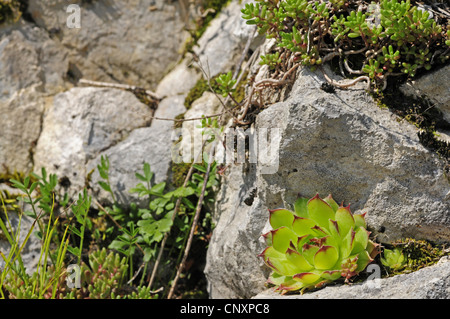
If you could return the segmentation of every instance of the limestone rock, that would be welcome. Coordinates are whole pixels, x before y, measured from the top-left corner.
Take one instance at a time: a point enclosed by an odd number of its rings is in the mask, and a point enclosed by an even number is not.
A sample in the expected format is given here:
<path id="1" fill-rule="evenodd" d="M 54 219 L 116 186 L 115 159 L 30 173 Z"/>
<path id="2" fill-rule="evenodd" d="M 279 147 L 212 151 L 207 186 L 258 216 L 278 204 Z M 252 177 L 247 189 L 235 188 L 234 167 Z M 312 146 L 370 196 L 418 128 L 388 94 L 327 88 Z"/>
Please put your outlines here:
<path id="1" fill-rule="evenodd" d="M 184 43 L 187 38 L 187 32 L 183 30 L 184 24 L 178 3 L 161 0 L 129 1 L 96 1 L 79 5 L 79 10 L 68 8 L 69 2 L 62 0 L 53 0 L 47 1 L 31 0 L 28 7 L 28 11 L 39 26 L 53 33 L 70 53 L 70 59 L 75 69 L 85 78 L 92 80 L 123 83 L 153 89 L 172 65 L 179 60 Z M 80 15 L 79 28 L 76 27 L 76 14 Z"/>
<path id="2" fill-rule="evenodd" d="M 268 209 L 283 207 L 291 208 L 299 193 L 306 197 L 313 197 L 317 192 L 322 198 L 331 193 L 336 200 L 350 206 L 353 213 L 365 213 L 369 228 L 380 241 L 386 242 L 405 237 L 411 237 L 446 242 L 450 241 L 450 184 L 444 173 L 444 163 L 434 154 L 420 144 L 415 127 L 405 122 L 399 123 L 389 110 L 380 109 L 361 86 L 329 94 L 319 88 L 325 80 L 320 72 L 314 73 L 305 68 L 300 70 L 297 79 L 287 100 L 269 106 L 256 117 L 255 131 L 265 128 L 275 128 L 281 130 L 281 140 L 278 152 L 278 168 L 275 173 L 263 173 L 261 163 L 240 167 L 231 167 L 218 197 L 216 211 L 222 212 L 209 246 L 206 273 L 210 286 L 209 291 L 212 298 L 248 298 L 261 288 L 267 277 L 266 268 L 257 256 L 264 247 L 260 237 L 268 228 Z"/>
<path id="3" fill-rule="evenodd" d="M 50 173 L 55 173 L 60 177 L 67 177 L 70 181 L 72 189 L 76 192 L 82 189 L 85 185 L 85 179 L 88 173 L 85 166 L 88 161 L 94 158 L 103 151 L 111 147 L 128 136 L 133 129 L 145 126 L 149 123 L 152 112 L 147 106 L 137 100 L 134 94 L 123 90 L 104 88 L 88 88 L 75 88 L 55 96 L 53 102 L 45 113 L 42 132 L 39 138 L 34 157 L 35 171 L 40 171 L 41 167 L 45 167 Z"/>
<path id="4" fill-rule="evenodd" d="M 283 296 L 270 290 L 266 290 L 253 297 L 256 299 L 274 299 L 278 298 L 289 299 L 389 299 L 450 299 L 450 261 L 444 256 L 438 264 L 424 268 L 409 274 L 402 274 L 387 278 L 370 279 L 358 284 L 348 285 L 337 285 L 325 287 L 322 289 L 300 295 L 289 295 Z"/>
<path id="5" fill-rule="evenodd" d="M 27 22 L 21 20 L 14 25 L 4 26 L 0 31 L 0 70 L 0 101 L 9 98 L 16 92 L 27 87 L 34 86 L 47 93 L 52 93 L 60 91 L 66 87 L 64 78 L 68 70 L 68 66 L 67 53 L 61 45 L 53 41 L 45 31 Z"/>
<path id="6" fill-rule="evenodd" d="M 111 204 L 111 197 L 97 185 L 100 177 L 96 168 L 100 161 L 101 156 L 108 156 L 110 163 L 110 179 L 115 196 L 120 203 L 127 205 L 132 201 L 136 202 L 140 201 L 136 194 L 130 194 L 130 189 L 136 186 L 139 181 L 135 178 L 135 172 L 142 172 L 144 162 L 149 163 L 154 174 L 154 184 L 168 180 L 172 159 L 172 146 L 174 129 L 172 121 L 158 120 L 154 119 L 150 127 L 137 128 L 125 139 L 116 145 L 104 151 L 87 163 L 87 171 L 95 170 L 91 177 L 91 185 L 97 198 L 99 201 Z M 154 117 L 169 118 L 175 118 L 177 115 L 185 112 L 184 99 L 182 96 L 173 96 L 165 99 L 160 102 Z"/>
<path id="7" fill-rule="evenodd" d="M 245 20 L 241 18 L 240 11 L 249 0 L 244 1 L 232 1 L 227 7 L 223 8 L 221 13 L 213 20 L 194 48 L 194 51 L 198 56 L 204 70 L 212 77 L 223 72 L 228 72 L 238 60 L 242 52 L 249 37 L 253 37 L 254 28 L 246 24 Z"/>
<path id="8" fill-rule="evenodd" d="M 44 111 L 45 100 L 36 85 L 16 92 L 7 100 L 0 100 L 0 111 L 2 115 L 0 119 L 0 172 L 8 171 L 12 173 L 16 170 L 20 172 L 30 172 L 33 166 L 33 154 L 41 129 L 42 116 Z"/>
<path id="9" fill-rule="evenodd" d="M 408 82 L 401 87 L 402 92 L 408 95 L 412 95 L 418 97 L 424 96 L 431 100 L 434 104 L 443 114 L 443 119 L 450 123 L 450 87 L 448 84 L 450 81 L 450 65 L 447 65 L 433 72 L 427 74 L 417 79 Z"/>

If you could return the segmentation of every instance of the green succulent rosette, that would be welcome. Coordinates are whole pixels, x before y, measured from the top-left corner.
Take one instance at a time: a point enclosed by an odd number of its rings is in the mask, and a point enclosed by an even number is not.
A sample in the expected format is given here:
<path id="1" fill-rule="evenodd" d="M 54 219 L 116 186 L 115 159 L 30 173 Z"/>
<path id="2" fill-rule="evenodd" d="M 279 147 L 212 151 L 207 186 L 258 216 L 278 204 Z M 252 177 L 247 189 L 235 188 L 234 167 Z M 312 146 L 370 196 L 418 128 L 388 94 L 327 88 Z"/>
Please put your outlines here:
<path id="1" fill-rule="evenodd" d="M 274 229 L 263 235 L 268 246 L 259 256 L 263 258 L 265 264 L 273 270 L 267 283 L 277 286 L 275 290 L 283 293 L 299 290 L 303 291 L 309 288 L 319 287 L 343 277 L 346 282 L 365 268 L 379 252 L 379 245 L 369 239 L 370 232 L 366 228 L 365 214 L 352 214 L 349 207 L 339 206 L 330 195 L 322 200 L 318 194 L 310 199 L 300 198 L 295 202 L 294 211 L 283 209 L 270 210 L 269 222 Z"/>

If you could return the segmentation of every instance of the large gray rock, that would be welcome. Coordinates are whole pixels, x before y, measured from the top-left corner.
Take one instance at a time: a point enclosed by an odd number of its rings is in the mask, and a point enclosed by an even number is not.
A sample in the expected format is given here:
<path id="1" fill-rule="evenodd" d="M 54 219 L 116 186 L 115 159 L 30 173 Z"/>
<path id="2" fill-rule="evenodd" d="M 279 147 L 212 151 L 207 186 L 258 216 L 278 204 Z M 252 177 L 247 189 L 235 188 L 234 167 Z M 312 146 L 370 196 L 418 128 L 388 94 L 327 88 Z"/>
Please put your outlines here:
<path id="1" fill-rule="evenodd" d="M 13 172 L 16 170 L 20 172 L 28 172 L 32 170 L 33 164 L 33 154 L 41 129 L 43 112 L 46 101 L 36 86 L 35 86 L 16 92 L 7 100 L 0 101 L 0 111 L 2 115 L 0 119 L 0 172 L 8 171 Z"/>
<path id="2" fill-rule="evenodd" d="M 443 257 L 438 264 L 424 268 L 412 273 L 393 276 L 388 278 L 372 279 L 366 280 L 365 282 L 351 285 L 341 285 L 329 286 L 319 290 L 306 293 L 302 295 L 287 295 L 283 296 L 270 290 L 266 290 L 253 297 L 256 299 L 274 299 L 278 298 L 291 299 L 395 299 L 450 299 L 450 262 L 448 257 Z"/>
<path id="3" fill-rule="evenodd" d="M 52 93 L 60 91 L 67 87 L 64 78 L 68 70 L 69 63 L 67 57 L 67 53 L 63 46 L 51 39 L 46 31 L 28 23 L 21 20 L 17 23 L 12 25 L 3 26 L 0 30 L 0 101 L 7 99 L 20 90 L 32 86 L 38 87 L 41 92 Z"/>
<path id="4" fill-rule="evenodd" d="M 70 53 L 70 59 L 73 65 L 73 69 L 87 79 L 102 81 L 117 81 L 121 83 L 146 87 L 153 89 L 172 65 L 173 66 L 179 59 L 188 34 L 184 29 L 184 22 L 177 2 L 160 0 L 130 1 L 119 1 L 115 0 L 101 1 L 94 1 L 90 4 L 79 4 L 80 22 L 80 28 L 70 28 L 76 25 L 75 10 L 67 7 L 71 4 L 64 0 L 52 0 L 48 1 L 30 0 L 28 10 L 37 25 L 55 34 L 55 36 Z"/>
<path id="5" fill-rule="evenodd" d="M 239 1 L 234 0 L 227 7 L 223 8 L 221 13 L 213 20 L 194 48 L 194 52 L 199 56 L 199 60 L 203 68 L 208 75 L 212 77 L 223 72 L 227 72 L 231 70 L 239 59 L 242 53 L 248 39 L 254 35 L 254 27 L 246 24 L 245 20 L 241 18 L 241 10 L 249 0 Z"/>
<path id="6" fill-rule="evenodd" d="M 348 90 L 338 90 L 331 94 L 319 89 L 324 80 L 320 72 L 314 73 L 302 68 L 287 100 L 270 106 L 257 116 L 255 127 L 257 131 L 263 128 L 275 128 L 281 130 L 281 140 L 278 153 L 278 169 L 273 173 L 263 172 L 261 163 L 245 167 L 230 167 L 218 197 L 216 211 L 221 212 L 220 218 L 211 240 L 205 272 L 209 282 L 209 292 L 213 298 L 249 298 L 262 288 L 267 275 L 267 270 L 258 257 L 264 246 L 259 236 L 267 230 L 268 209 L 283 207 L 291 208 L 299 193 L 309 198 L 318 193 L 323 197 L 331 193 L 337 201 L 351 206 L 353 213 L 365 213 L 369 228 L 380 241 L 387 242 L 406 236 L 446 242 L 450 241 L 450 184 L 444 173 L 444 164 L 437 155 L 427 150 L 420 143 L 415 126 L 399 121 L 387 109 L 380 109 L 361 85 Z"/>
<path id="7" fill-rule="evenodd" d="M 52 41 L 45 31 L 23 21 L 20 21 L 12 25 L 2 25 L 0 31 L 0 111 L 2 115 L 0 119 L 0 172 L 12 171 L 30 172 L 33 165 L 33 154 L 41 129 L 44 106 L 47 102 L 48 96 L 66 88 L 64 77 L 68 68 L 68 63 L 63 47 Z"/>
<path id="8" fill-rule="evenodd" d="M 448 84 L 450 81 L 450 65 L 440 68 L 417 79 L 415 79 L 404 84 L 401 87 L 402 92 L 408 95 L 419 97 L 419 98 L 424 96 L 433 102 L 435 107 L 441 111 L 445 120 L 450 123 L 450 85 Z"/>
<path id="9" fill-rule="evenodd" d="M 152 113 L 148 106 L 142 103 L 131 93 L 123 90 L 104 88 L 88 88 L 75 88 L 55 96 L 53 102 L 46 111 L 43 122 L 43 128 L 39 138 L 34 156 L 35 171 L 39 171 L 43 166 L 51 173 L 55 173 L 60 177 L 67 177 L 75 194 L 85 186 L 85 180 L 89 171 L 86 171 L 86 163 L 102 152 L 126 138 L 132 130 L 149 124 Z"/>
<path id="10" fill-rule="evenodd" d="M 170 170 L 172 161 L 173 121 L 159 120 L 154 119 L 150 127 L 146 127 L 135 129 L 127 138 L 104 151 L 87 163 L 87 171 L 94 171 L 91 177 L 91 186 L 97 199 L 103 203 L 112 204 L 111 196 L 98 186 L 98 182 L 101 178 L 96 167 L 100 162 L 102 156 L 108 156 L 110 163 L 110 181 L 117 200 L 122 204 L 127 205 L 131 202 L 141 202 L 136 194 L 131 194 L 129 191 L 140 181 L 136 179 L 135 172 L 142 172 L 144 162 L 149 163 L 154 174 L 154 184 L 167 181 L 170 174 Z M 155 117 L 164 118 L 174 118 L 178 115 L 186 111 L 184 104 L 184 96 L 172 96 L 161 101 L 155 114 Z"/>

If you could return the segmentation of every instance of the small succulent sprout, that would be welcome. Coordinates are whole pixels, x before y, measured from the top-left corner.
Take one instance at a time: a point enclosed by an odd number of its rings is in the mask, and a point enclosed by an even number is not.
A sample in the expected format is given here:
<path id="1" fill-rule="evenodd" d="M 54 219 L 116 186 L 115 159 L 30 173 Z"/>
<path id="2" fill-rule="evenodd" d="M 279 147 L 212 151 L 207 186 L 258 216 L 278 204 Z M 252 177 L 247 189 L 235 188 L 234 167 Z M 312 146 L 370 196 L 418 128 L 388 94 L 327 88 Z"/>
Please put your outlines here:
<path id="1" fill-rule="evenodd" d="M 294 211 L 283 209 L 269 210 L 270 214 L 269 220 L 272 230 L 263 235 L 267 245 L 265 249 L 260 255 L 267 266 L 271 268 L 273 272 L 268 279 L 268 283 L 276 286 L 276 290 L 283 293 L 322 286 L 343 277 L 346 282 L 365 268 L 379 252 L 379 245 L 369 239 L 369 233 L 366 229 L 365 214 L 353 215 L 348 207 L 339 206 L 330 195 L 322 200 L 318 194 L 311 199 L 299 198 L 294 205 Z"/>
<path id="2" fill-rule="evenodd" d="M 227 73 L 222 74 L 215 80 L 218 84 L 221 91 L 222 97 L 226 97 L 230 94 L 235 91 L 234 86 L 236 84 L 236 80 L 232 78 L 233 76 L 231 70 Z"/>
<path id="3" fill-rule="evenodd" d="M 391 250 L 387 249 L 384 249 L 383 256 L 385 256 L 380 258 L 381 262 L 384 266 L 388 267 L 393 270 L 399 270 L 403 268 L 406 264 L 406 259 L 402 251 L 403 250 L 399 248 L 395 248 Z"/>

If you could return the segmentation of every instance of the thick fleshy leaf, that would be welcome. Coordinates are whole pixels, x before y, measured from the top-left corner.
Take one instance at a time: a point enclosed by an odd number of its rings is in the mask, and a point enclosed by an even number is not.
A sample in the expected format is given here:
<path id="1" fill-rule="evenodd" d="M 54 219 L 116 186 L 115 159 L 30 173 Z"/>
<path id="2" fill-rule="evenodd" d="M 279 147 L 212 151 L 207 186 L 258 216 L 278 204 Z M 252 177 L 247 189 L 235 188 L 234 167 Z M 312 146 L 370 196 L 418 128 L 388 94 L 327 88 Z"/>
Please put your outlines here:
<path id="1" fill-rule="evenodd" d="M 345 258 L 349 256 L 353 248 L 354 244 L 354 241 L 355 233 L 352 228 L 343 239 L 339 247 L 340 253 L 341 258 Z"/>
<path id="2" fill-rule="evenodd" d="M 323 200 L 329 204 L 332 209 L 336 212 L 339 207 L 339 206 L 332 197 L 332 196 L 330 193 L 328 196 L 323 199 Z"/>
<path id="3" fill-rule="evenodd" d="M 267 232 L 268 233 L 262 235 L 262 236 L 264 239 L 267 246 L 272 246 L 272 231 L 271 231 Z"/>
<path id="4" fill-rule="evenodd" d="M 368 252 L 371 258 L 375 258 L 377 255 L 381 253 L 381 245 L 377 243 L 375 243 L 371 240 L 369 239 L 366 249 Z"/>
<path id="5" fill-rule="evenodd" d="M 323 271 L 321 275 L 322 278 L 332 281 L 339 279 L 341 276 L 340 270 L 326 270 L 328 271 Z"/>
<path id="6" fill-rule="evenodd" d="M 284 282 L 293 281 L 292 276 L 286 276 L 276 273 L 278 272 L 273 272 L 269 277 L 267 281 L 270 284 L 276 285 L 277 286 L 283 284 Z"/>
<path id="7" fill-rule="evenodd" d="M 332 246 L 322 246 L 317 252 L 314 257 L 314 266 L 318 269 L 330 269 L 335 265 L 338 260 L 339 254 L 336 248 Z"/>
<path id="8" fill-rule="evenodd" d="M 361 227 L 367 228 L 366 221 L 365 222 L 365 217 L 366 213 L 362 214 L 357 214 L 353 215 L 355 222 L 355 228 L 358 227 L 363 226 Z"/>
<path id="9" fill-rule="evenodd" d="M 311 237 L 311 235 L 303 235 L 305 236 L 298 237 L 297 242 L 297 251 L 302 251 L 302 248 L 304 244 L 308 242 Z"/>
<path id="10" fill-rule="evenodd" d="M 350 211 L 349 207 L 339 207 L 337 211 L 336 212 L 336 217 L 335 217 L 339 227 L 340 234 L 344 237 L 349 232 L 352 227 L 354 228 L 355 226 L 355 221 L 351 212 Z"/>
<path id="11" fill-rule="evenodd" d="M 265 262 L 268 258 L 284 259 L 286 258 L 285 254 L 282 253 L 270 246 L 271 247 L 266 247 L 263 252 L 258 256 L 261 257 L 262 257 Z"/>
<path id="12" fill-rule="evenodd" d="M 309 217 L 307 209 L 308 198 L 299 197 L 294 204 L 294 206 L 295 214 L 299 217 L 307 218 Z"/>
<path id="13" fill-rule="evenodd" d="M 306 285 L 311 285 L 317 282 L 321 277 L 320 275 L 310 272 L 307 272 L 303 273 L 294 274 L 293 279 L 302 283 Z"/>
<path id="14" fill-rule="evenodd" d="M 302 248 L 302 254 L 308 262 L 309 264 L 314 265 L 314 257 L 316 253 L 319 249 L 319 247 L 315 245 L 308 244 L 304 244 Z"/>
<path id="15" fill-rule="evenodd" d="M 293 249 L 288 249 L 286 253 L 286 257 L 289 261 L 304 271 L 301 272 L 306 272 L 312 270 L 314 267 L 309 263 L 308 262 L 305 257 L 296 251 L 292 250 Z"/>
<path id="16" fill-rule="evenodd" d="M 328 230 L 329 228 L 330 235 L 337 239 L 341 240 L 338 223 L 334 220 L 329 219 L 329 225 Z"/>
<path id="17" fill-rule="evenodd" d="M 366 268 L 368 264 L 372 262 L 373 260 L 370 256 L 367 251 L 364 250 L 358 254 L 358 256 L 356 272 L 358 272 L 358 273 L 362 271 Z"/>
<path id="18" fill-rule="evenodd" d="M 306 286 L 302 282 L 296 281 L 292 279 L 290 280 L 288 280 L 281 284 L 280 285 L 276 290 L 277 291 L 285 292 L 294 291 L 301 289 Z"/>
<path id="19" fill-rule="evenodd" d="M 318 237 L 329 235 L 329 231 L 325 228 L 323 228 L 317 225 L 315 225 L 312 229 L 314 233 L 312 234 Z"/>
<path id="20" fill-rule="evenodd" d="M 298 236 L 302 236 L 310 234 L 315 234 L 315 231 L 311 229 L 317 224 L 312 220 L 307 218 L 299 217 L 295 217 L 292 224 L 292 229 Z"/>
<path id="21" fill-rule="evenodd" d="M 318 194 L 310 200 L 309 200 L 307 205 L 309 217 L 317 223 L 317 225 L 323 228 L 328 228 L 329 224 L 329 219 L 335 220 L 335 215 L 334 211 L 330 206 L 330 205 L 320 198 Z"/>
<path id="22" fill-rule="evenodd" d="M 281 227 L 277 229 L 272 231 L 272 244 L 274 248 L 278 251 L 282 253 L 285 253 L 289 247 L 290 246 L 290 242 L 296 243 L 298 238 L 298 236 L 290 229 L 286 227 Z"/>
<path id="23" fill-rule="evenodd" d="M 351 254 L 356 254 L 366 249 L 368 243 L 369 237 L 369 233 L 364 227 L 360 226 L 360 227 L 356 229 L 354 243 Z"/>
<path id="24" fill-rule="evenodd" d="M 336 248 L 340 245 L 338 244 L 342 241 L 338 241 L 335 237 L 329 235 L 324 237 L 323 245 L 324 245 L 332 246 Z"/>
<path id="25" fill-rule="evenodd" d="M 273 247 L 267 247 L 260 256 L 261 256 L 268 267 L 272 268 L 276 272 L 281 275 L 287 276 L 291 276 L 302 271 L 301 269 L 287 260 L 285 254 L 282 254 L 274 249 Z"/>
<path id="26" fill-rule="evenodd" d="M 273 229 L 276 229 L 280 227 L 285 226 L 290 228 L 294 220 L 294 215 L 291 211 L 284 209 L 276 209 L 274 210 L 269 210 L 270 214 L 269 221 Z"/>

